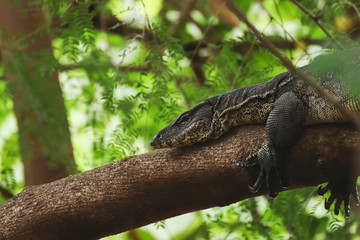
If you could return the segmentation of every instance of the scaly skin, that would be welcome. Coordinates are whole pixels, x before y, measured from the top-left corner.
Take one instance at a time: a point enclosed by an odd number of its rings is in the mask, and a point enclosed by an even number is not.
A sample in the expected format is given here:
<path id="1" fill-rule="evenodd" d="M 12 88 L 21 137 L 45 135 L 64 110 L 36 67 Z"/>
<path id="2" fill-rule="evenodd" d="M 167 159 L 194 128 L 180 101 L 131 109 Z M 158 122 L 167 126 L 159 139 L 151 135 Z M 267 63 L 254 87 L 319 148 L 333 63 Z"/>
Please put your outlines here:
<path id="1" fill-rule="evenodd" d="M 305 126 L 322 123 L 334 123 L 349 122 L 335 107 L 324 99 L 307 84 L 292 73 L 286 72 L 276 76 L 269 81 L 235 90 L 206 99 L 180 115 L 166 127 L 154 136 L 150 144 L 155 148 L 180 147 L 217 138 L 233 127 L 246 124 L 266 123 L 266 131 L 268 143 L 247 158 L 247 162 L 237 162 L 242 167 L 260 166 L 260 172 L 256 182 L 249 188 L 253 192 L 259 191 L 265 182 L 269 195 L 274 198 L 277 194 L 274 190 L 274 181 L 280 181 L 281 185 L 285 186 L 282 170 L 286 153 L 296 141 Z M 314 77 L 324 89 L 335 95 L 348 110 L 360 115 L 360 96 L 353 93 L 347 84 L 360 81 L 360 48 L 356 48 L 326 56 L 321 56 L 313 63 L 301 68 L 306 72 Z M 324 207 L 328 208 L 336 199 L 335 213 L 339 212 L 340 204 L 344 200 L 345 216 L 349 216 L 349 196 L 353 194 L 358 204 L 359 200 L 356 188 L 356 178 L 350 176 L 345 179 L 335 179 L 329 183 L 327 187 L 318 189 L 321 195 L 330 190 L 332 194 Z"/>

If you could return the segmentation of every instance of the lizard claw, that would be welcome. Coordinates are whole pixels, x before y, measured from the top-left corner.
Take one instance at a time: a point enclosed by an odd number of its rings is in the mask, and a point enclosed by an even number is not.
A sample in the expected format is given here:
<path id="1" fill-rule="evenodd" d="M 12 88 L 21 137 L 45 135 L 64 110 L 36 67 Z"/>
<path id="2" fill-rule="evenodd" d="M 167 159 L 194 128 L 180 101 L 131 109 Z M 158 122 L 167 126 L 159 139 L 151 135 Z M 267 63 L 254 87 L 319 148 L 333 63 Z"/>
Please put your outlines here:
<path id="1" fill-rule="evenodd" d="M 236 161 L 237 165 L 241 167 L 245 167 L 246 168 L 258 165 L 260 166 L 260 171 L 258 176 L 255 182 L 252 186 L 248 185 L 249 190 L 253 193 L 259 192 L 265 181 L 268 191 L 268 195 L 273 198 L 279 194 L 274 191 L 274 184 L 273 184 L 276 179 L 274 179 L 274 175 L 276 175 L 280 181 L 281 184 L 283 179 L 281 174 L 279 170 L 279 166 L 276 164 L 272 164 L 273 161 L 270 161 L 271 155 L 268 147 L 265 146 L 257 152 L 252 154 L 246 158 L 246 162 Z M 278 161 L 274 161 L 275 163 Z"/>
<path id="2" fill-rule="evenodd" d="M 248 185 L 250 192 L 254 193 L 258 192 L 261 188 L 263 184 L 264 180 L 264 176 L 266 177 L 268 173 L 267 174 L 265 169 L 261 170 L 259 175 L 256 181 L 252 186 L 250 185 Z M 266 184 L 268 188 L 268 194 L 271 198 L 275 198 L 278 194 L 278 193 L 273 191 L 273 189 L 272 185 L 269 180 L 269 182 L 266 182 Z"/>
<path id="3" fill-rule="evenodd" d="M 356 183 L 357 178 L 346 178 L 342 179 L 338 179 L 334 181 L 330 181 L 325 187 L 320 186 L 318 190 L 318 195 L 323 195 L 330 190 L 331 194 L 328 199 L 325 199 L 325 209 L 329 210 L 332 204 L 335 202 L 334 211 L 335 215 L 338 215 L 342 202 L 344 202 L 345 217 L 349 217 L 350 213 L 350 197 L 352 194 L 354 198 L 357 205 L 359 205 L 359 197 L 357 188 Z"/>
<path id="4" fill-rule="evenodd" d="M 260 170 L 260 174 L 259 174 L 257 179 L 253 185 L 252 186 L 248 185 L 249 190 L 253 193 L 255 193 L 259 191 L 262 185 L 263 178 L 264 172 L 264 171 Z"/>

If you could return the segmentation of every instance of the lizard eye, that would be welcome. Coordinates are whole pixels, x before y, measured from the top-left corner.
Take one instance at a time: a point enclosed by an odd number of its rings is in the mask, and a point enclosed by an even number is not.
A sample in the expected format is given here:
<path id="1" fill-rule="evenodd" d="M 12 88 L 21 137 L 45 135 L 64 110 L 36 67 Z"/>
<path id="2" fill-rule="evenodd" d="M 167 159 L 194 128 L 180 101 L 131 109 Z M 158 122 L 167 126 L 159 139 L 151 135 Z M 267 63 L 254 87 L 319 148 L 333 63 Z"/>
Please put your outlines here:
<path id="1" fill-rule="evenodd" d="M 190 116 L 189 115 L 185 115 L 185 116 L 181 118 L 181 124 L 184 124 L 190 120 Z"/>
<path id="2" fill-rule="evenodd" d="M 190 120 L 190 116 L 188 115 L 185 115 L 181 116 L 177 119 L 175 124 L 184 125 Z"/>

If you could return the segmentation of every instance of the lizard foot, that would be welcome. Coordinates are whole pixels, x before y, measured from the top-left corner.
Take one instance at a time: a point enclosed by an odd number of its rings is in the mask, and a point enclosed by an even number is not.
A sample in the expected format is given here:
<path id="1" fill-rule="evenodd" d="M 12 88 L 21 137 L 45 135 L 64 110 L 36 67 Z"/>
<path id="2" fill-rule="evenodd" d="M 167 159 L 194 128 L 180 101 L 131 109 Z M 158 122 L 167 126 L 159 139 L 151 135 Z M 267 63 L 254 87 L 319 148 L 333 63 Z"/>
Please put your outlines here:
<path id="1" fill-rule="evenodd" d="M 274 187 L 274 181 L 280 181 L 281 186 L 285 187 L 286 185 L 283 180 L 281 169 L 278 163 L 280 159 L 276 152 L 267 146 L 263 146 L 258 152 L 254 153 L 247 157 L 246 162 L 236 161 L 237 165 L 240 167 L 247 168 L 258 165 L 260 168 L 260 172 L 255 182 L 252 186 L 248 185 L 251 192 L 255 193 L 259 191 L 265 182 L 268 190 L 268 195 L 273 198 L 277 196 L 279 192 L 275 192 Z"/>
<path id="2" fill-rule="evenodd" d="M 360 203 L 357 187 L 356 183 L 357 181 L 357 177 L 353 178 L 346 178 L 339 180 L 331 181 L 324 187 L 320 186 L 318 190 L 318 194 L 322 196 L 329 191 L 332 193 L 328 199 L 325 199 L 325 209 L 329 210 L 331 205 L 335 202 L 334 213 L 338 215 L 342 202 L 344 202 L 345 217 L 349 217 L 350 210 L 350 206 L 349 201 L 352 194 L 355 199 L 356 204 L 359 205 Z"/>

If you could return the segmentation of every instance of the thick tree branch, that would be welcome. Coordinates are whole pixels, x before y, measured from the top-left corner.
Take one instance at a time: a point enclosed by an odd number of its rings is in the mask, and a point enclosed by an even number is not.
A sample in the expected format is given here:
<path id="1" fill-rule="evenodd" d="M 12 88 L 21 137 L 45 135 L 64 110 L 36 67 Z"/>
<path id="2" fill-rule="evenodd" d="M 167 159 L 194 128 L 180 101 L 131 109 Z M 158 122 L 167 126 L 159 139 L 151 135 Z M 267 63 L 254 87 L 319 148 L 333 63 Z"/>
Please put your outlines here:
<path id="1" fill-rule="evenodd" d="M 255 196 L 255 194 L 250 193 L 247 186 L 257 174 L 257 168 L 248 172 L 236 166 L 235 160 L 244 161 L 249 154 L 259 149 L 265 142 L 264 125 L 251 125 L 235 129 L 217 140 L 195 145 L 191 147 L 159 150 L 140 155 L 132 156 L 98 168 L 43 185 L 29 187 L 0 206 L 0 239 L 95 239 L 145 225 L 163 219 L 189 212 L 216 206 L 222 206 Z M 286 165 L 286 172 L 291 179 L 294 187 L 316 185 L 340 174 L 348 174 L 346 166 L 356 162 L 355 150 L 360 149 L 360 134 L 347 125 L 324 125 L 309 128 L 291 152 Z M 351 166 L 349 169 L 359 172 L 358 168 Z"/>

